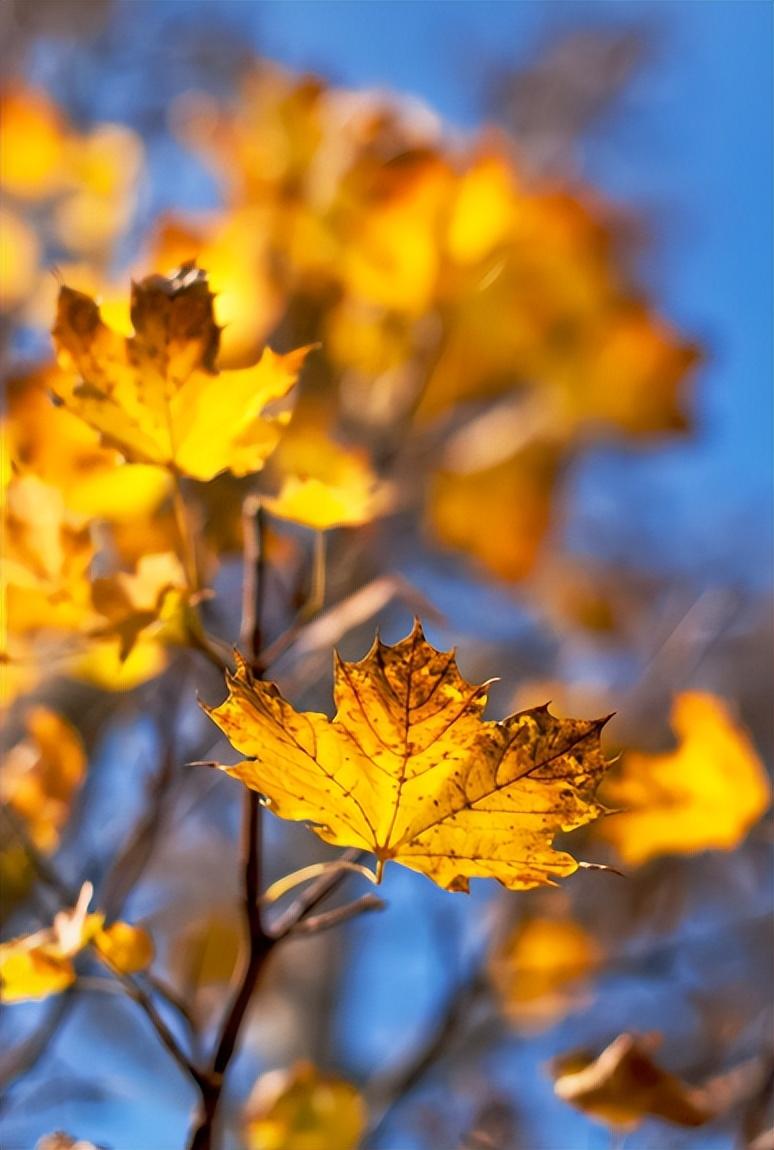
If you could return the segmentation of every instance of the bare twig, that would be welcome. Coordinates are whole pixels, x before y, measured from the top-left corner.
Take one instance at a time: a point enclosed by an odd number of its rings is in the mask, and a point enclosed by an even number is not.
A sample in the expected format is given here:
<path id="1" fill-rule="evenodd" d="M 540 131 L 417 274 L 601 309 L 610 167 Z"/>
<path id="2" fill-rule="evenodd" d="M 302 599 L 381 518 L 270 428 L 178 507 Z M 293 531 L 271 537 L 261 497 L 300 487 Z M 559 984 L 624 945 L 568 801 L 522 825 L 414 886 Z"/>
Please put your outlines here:
<path id="1" fill-rule="evenodd" d="M 116 967 L 96 945 L 89 944 L 91 949 L 118 980 L 129 997 L 140 1006 L 163 1044 L 181 1069 L 201 1088 L 205 1077 L 190 1060 L 161 1016 L 151 998 L 132 976 L 126 974 Z M 2 812 L 24 849 L 32 865 L 42 882 L 56 893 L 61 902 L 72 905 L 78 902 L 78 895 L 39 851 L 28 835 L 22 823 L 9 808 L 5 807 Z"/>
<path id="2" fill-rule="evenodd" d="M 245 788 L 242 843 L 244 918 L 247 937 L 247 956 L 234 997 L 221 1025 L 208 1075 L 209 1084 L 202 1092 L 200 1109 L 189 1145 L 191 1150 L 210 1150 L 216 1118 L 222 1094 L 224 1075 L 235 1052 L 242 1025 L 261 972 L 274 942 L 263 926 L 260 903 L 262 843 L 260 795 Z M 249 664 L 254 667 L 262 642 L 262 620 L 266 578 L 264 520 L 259 501 L 249 496 L 243 505 L 243 590 L 241 640 Z"/>
<path id="3" fill-rule="evenodd" d="M 31 1070 L 43 1055 L 75 1003 L 74 988 L 70 988 L 50 1004 L 49 1008 L 43 1020 L 30 1036 L 15 1046 L 4 1052 L 0 1060 L 0 1111 L 5 1106 L 9 1098 L 8 1091 L 12 1084 Z"/>
<path id="4" fill-rule="evenodd" d="M 387 904 L 383 900 L 372 894 L 366 894 L 351 902 L 329 911 L 305 918 L 298 922 L 293 930 L 293 935 L 301 935 L 318 934 L 324 931 L 335 927 L 361 914 L 385 909 Z"/>

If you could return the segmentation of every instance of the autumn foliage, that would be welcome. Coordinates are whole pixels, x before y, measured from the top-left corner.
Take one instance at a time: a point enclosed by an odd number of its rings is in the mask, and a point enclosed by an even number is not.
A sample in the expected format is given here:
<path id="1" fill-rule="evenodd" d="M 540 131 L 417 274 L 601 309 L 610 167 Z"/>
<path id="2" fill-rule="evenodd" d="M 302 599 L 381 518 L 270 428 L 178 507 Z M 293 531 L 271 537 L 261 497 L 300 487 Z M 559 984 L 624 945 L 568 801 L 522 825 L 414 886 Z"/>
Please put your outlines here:
<path id="1" fill-rule="evenodd" d="M 348 1150 L 379 1145 L 388 1122 L 452 1041 L 484 1011 L 501 1034 L 535 1035 L 592 1011 L 634 948 L 663 945 L 636 920 L 667 886 L 689 904 L 689 880 L 679 866 L 739 850 L 758 834 L 771 797 L 767 773 L 726 684 L 714 692 L 674 681 L 671 749 L 665 696 L 637 724 L 629 687 L 596 693 L 524 656 L 494 616 L 487 647 L 467 618 L 432 603 L 434 580 L 459 579 L 483 603 L 515 602 L 561 641 L 638 648 L 657 600 L 623 572 L 578 562 L 560 543 L 573 467 L 595 445 L 649 445 L 691 431 L 690 383 L 701 357 L 697 344 L 663 317 L 628 272 L 621 218 L 586 186 L 537 178 L 503 130 L 457 139 L 397 98 L 346 92 L 264 63 L 248 69 L 232 106 L 190 91 L 170 111 L 174 132 L 221 181 L 222 209 L 205 216 L 173 215 L 151 221 L 133 267 L 116 277 L 113 250 L 130 223 L 144 168 L 143 143 L 128 126 L 103 123 L 81 132 L 45 93 L 15 85 L 2 95 L 3 330 L 51 331 L 52 354 L 9 373 L 3 419 L 2 689 L 8 742 L 0 774 L 6 835 L 0 856 L 6 936 L 0 950 L 3 1001 L 74 1000 L 92 984 L 121 991 L 190 1088 L 178 1145 L 207 1150 L 237 1133 L 248 1150 Z M 285 1038 L 255 1069 L 255 1086 L 235 1102 L 232 1069 L 261 1005 L 276 999 L 291 940 L 311 948 L 380 910 L 389 924 L 401 866 L 422 897 L 447 900 L 481 886 L 474 969 L 454 990 L 439 1029 L 370 1076 L 352 1062 L 347 1073 Z M 754 1096 L 763 1070 L 757 1061 L 734 1094 L 710 1079 L 712 1070 L 657 1050 L 648 1018 L 589 1028 L 594 1050 L 554 1059 L 555 1097 L 619 1132 L 647 1122 L 706 1127 Z M 104 738 L 140 715 L 156 730 L 158 764 L 140 782 L 124 779 L 118 804 L 145 798 L 135 822 L 90 859 L 86 810 L 105 758 Z M 170 910 L 136 917 L 132 893 L 149 885 L 159 849 L 182 890 L 196 855 L 180 826 L 221 834 L 215 860 L 225 896 L 192 903 L 185 925 Z M 232 804 L 244 809 L 238 859 Z"/>

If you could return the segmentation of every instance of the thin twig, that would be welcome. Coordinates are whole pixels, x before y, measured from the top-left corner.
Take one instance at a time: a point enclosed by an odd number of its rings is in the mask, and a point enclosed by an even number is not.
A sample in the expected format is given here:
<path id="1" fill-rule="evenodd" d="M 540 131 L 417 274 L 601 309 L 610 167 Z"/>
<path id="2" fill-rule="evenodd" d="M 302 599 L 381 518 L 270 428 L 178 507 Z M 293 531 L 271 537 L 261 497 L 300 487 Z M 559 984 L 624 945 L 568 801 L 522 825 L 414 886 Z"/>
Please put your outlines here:
<path id="1" fill-rule="evenodd" d="M 9 1101 L 9 1089 L 14 1082 L 29 1072 L 42 1056 L 76 1002 L 73 987 L 64 991 L 58 999 L 54 1000 L 41 1023 L 30 1036 L 16 1046 L 6 1051 L 0 1060 L 0 1111 Z"/>
<path id="2" fill-rule="evenodd" d="M 297 923 L 293 931 L 294 936 L 301 935 L 318 934 L 326 930 L 336 927 L 360 914 L 384 910 L 387 904 L 377 896 L 370 894 L 366 894 L 352 902 L 314 916 L 307 917 Z"/>
<path id="3" fill-rule="evenodd" d="M 159 1013 L 150 997 L 131 975 L 126 974 L 112 963 L 96 944 L 90 943 L 90 948 L 118 980 L 129 997 L 140 1006 L 162 1042 L 178 1065 L 191 1077 L 201 1090 L 205 1077 L 190 1060 Z M 3 807 L 2 813 L 18 838 L 39 878 L 66 904 L 73 905 L 78 901 L 78 894 L 61 877 L 37 848 L 16 816 L 8 807 Z"/>
<path id="4" fill-rule="evenodd" d="M 198 592 L 201 586 L 198 559 L 195 539 L 191 530 L 188 510 L 182 488 L 181 478 L 177 472 L 173 472 L 172 502 L 174 515 L 181 548 L 181 557 L 188 587 L 191 592 Z"/>

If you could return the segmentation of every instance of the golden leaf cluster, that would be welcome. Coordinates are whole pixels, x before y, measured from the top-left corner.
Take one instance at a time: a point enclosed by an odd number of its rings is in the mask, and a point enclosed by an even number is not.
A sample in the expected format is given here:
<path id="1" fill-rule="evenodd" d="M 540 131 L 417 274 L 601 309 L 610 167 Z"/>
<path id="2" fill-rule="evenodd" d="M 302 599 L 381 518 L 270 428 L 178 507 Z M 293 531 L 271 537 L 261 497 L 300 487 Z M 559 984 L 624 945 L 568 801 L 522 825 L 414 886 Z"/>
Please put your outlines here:
<path id="1" fill-rule="evenodd" d="M 169 218 L 158 228 L 151 259 L 171 266 L 196 255 L 211 273 L 226 362 L 244 363 L 280 325 L 300 342 L 321 341 L 313 390 L 302 393 L 297 419 L 315 418 L 327 436 L 342 429 L 381 459 L 397 449 L 416 461 L 411 445 L 430 433 L 441 436 L 475 405 L 514 400 L 540 418 L 502 427 L 475 464 L 425 466 L 424 483 L 402 484 L 398 502 L 420 503 L 428 535 L 444 546 L 466 552 L 489 573 L 509 581 L 522 580 L 536 562 L 551 524 L 562 459 L 598 435 L 646 436 L 679 430 L 686 425 L 684 384 L 699 352 L 650 309 L 622 270 L 614 214 L 586 191 L 537 182 L 521 166 L 506 138 L 490 131 L 468 141 L 449 142 L 430 113 L 386 96 L 339 90 L 263 62 L 246 77 L 237 106 L 221 107 L 212 97 L 188 93 L 173 114 L 180 138 L 209 164 L 222 185 L 227 211 L 202 218 Z M 327 477 L 297 469 L 289 459 L 276 477 L 279 510 L 310 523 L 356 521 L 358 503 L 347 521 L 336 498 L 319 486 Z M 329 396 L 328 413 L 320 416 L 320 393 Z"/>

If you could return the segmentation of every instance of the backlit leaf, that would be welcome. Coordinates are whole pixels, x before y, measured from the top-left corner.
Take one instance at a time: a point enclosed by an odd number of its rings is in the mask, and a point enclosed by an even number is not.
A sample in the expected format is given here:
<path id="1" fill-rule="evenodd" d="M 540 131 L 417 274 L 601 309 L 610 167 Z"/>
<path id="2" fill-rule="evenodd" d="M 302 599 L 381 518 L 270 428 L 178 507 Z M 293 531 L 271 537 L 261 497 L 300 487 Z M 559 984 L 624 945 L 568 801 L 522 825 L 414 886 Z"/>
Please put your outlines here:
<path id="1" fill-rule="evenodd" d="M 272 684 L 254 680 L 243 660 L 228 681 L 229 699 L 208 712 L 246 759 L 222 769 L 268 797 L 272 809 L 283 818 L 309 820 L 324 841 L 373 851 L 380 865 L 391 859 L 428 876 L 446 889 L 467 891 L 470 877 L 493 877 L 513 890 L 534 887 L 573 873 L 579 865 L 572 856 L 551 846 L 557 834 L 586 824 L 603 812 L 593 796 L 596 786 L 607 766 L 600 747 L 601 721 L 561 720 L 542 707 L 495 722 L 482 721 L 487 685 L 473 686 L 461 678 L 453 654 L 438 652 L 426 642 L 418 621 L 409 637 L 390 648 L 377 639 L 366 657 L 355 664 L 336 660 L 335 699 L 338 711 L 333 722 L 320 713 L 297 713 Z"/>
<path id="2" fill-rule="evenodd" d="M 605 802 L 622 811 L 601 822 L 596 832 L 610 843 L 628 866 L 639 866 L 658 856 L 673 854 L 692 854 L 706 850 L 733 850 L 765 812 L 771 800 L 771 786 L 765 770 L 744 728 L 732 718 L 723 702 L 712 695 L 690 691 L 677 697 L 672 712 L 672 724 L 678 739 L 677 749 L 663 754 L 628 753 L 621 767 L 605 784 Z"/>
<path id="3" fill-rule="evenodd" d="M 208 480 L 226 469 L 239 476 L 259 470 L 275 446 L 288 416 L 287 412 L 266 413 L 265 407 L 286 397 L 294 384 L 308 348 L 280 357 L 267 348 L 256 366 L 235 371 L 217 372 L 216 363 L 220 332 L 213 315 L 213 297 L 203 272 L 188 264 L 168 278 L 153 275 L 132 286 L 132 318 L 135 334 L 127 339 L 105 325 L 94 300 L 65 286 L 61 289 L 54 338 L 62 368 L 74 370 L 82 382 L 61 382 L 58 393 L 68 408 L 101 433 L 106 443 L 120 449 L 129 460 L 160 465 L 200 480 Z"/>
<path id="4" fill-rule="evenodd" d="M 66 989 L 75 982 L 76 972 L 73 959 L 92 943 L 111 965 L 125 973 L 130 973 L 147 968 L 153 958 L 153 947 L 149 936 L 143 929 L 119 921 L 105 928 L 103 913 L 89 913 L 88 908 L 93 892 L 91 884 L 86 882 L 81 889 L 76 906 L 57 913 L 51 926 L 31 934 L 0 944 L 0 1001 L 9 1002 L 45 998 Z"/>

